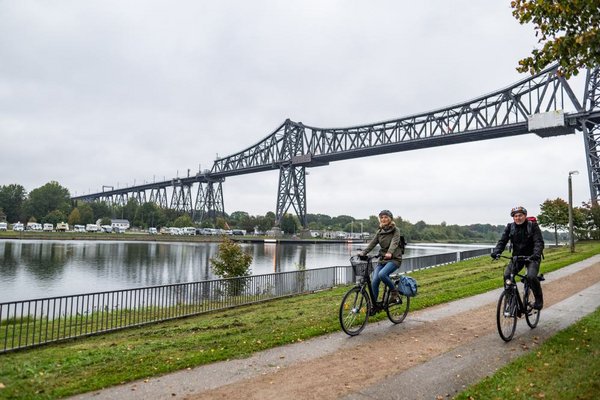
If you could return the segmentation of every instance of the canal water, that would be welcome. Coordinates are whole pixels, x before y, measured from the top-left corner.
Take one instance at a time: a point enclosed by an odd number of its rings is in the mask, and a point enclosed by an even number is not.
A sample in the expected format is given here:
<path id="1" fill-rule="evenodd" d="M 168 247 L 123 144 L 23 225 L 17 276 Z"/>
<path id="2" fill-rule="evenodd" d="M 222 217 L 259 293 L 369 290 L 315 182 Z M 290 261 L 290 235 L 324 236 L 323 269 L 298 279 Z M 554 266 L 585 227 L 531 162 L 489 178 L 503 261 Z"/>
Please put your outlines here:
<path id="1" fill-rule="evenodd" d="M 0 303 L 11 301 L 160 285 L 205 280 L 217 278 L 210 270 L 210 258 L 216 257 L 219 243 L 130 242 L 116 241 L 50 241 L 28 240 L 0 240 Z M 302 244 L 242 243 L 243 249 L 253 255 L 252 275 L 336 266 L 349 265 L 349 257 L 366 244 L 336 243 Z M 405 257 L 411 257 L 460 251 L 487 246 L 465 245 L 418 244 L 408 246 Z"/>

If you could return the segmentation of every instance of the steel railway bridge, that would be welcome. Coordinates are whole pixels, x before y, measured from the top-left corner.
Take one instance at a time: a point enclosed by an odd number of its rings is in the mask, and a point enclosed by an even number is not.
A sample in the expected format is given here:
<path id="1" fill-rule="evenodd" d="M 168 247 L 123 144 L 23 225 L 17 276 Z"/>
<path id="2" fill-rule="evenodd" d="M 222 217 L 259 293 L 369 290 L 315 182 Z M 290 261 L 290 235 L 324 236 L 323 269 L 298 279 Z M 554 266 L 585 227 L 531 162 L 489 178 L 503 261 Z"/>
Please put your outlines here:
<path id="1" fill-rule="evenodd" d="M 588 70 L 583 93 L 576 94 L 568 80 L 556 72 L 559 66 L 553 66 L 535 75 L 522 80 L 508 87 L 463 103 L 429 112 L 377 123 L 343 128 L 318 128 L 287 120 L 261 141 L 235 154 L 216 159 L 211 169 L 191 176 L 117 189 L 104 186 L 102 192 L 73 197 L 73 201 L 104 201 L 112 205 L 125 205 L 131 198 L 141 203 L 149 201 L 163 207 L 189 213 L 195 221 L 200 221 L 224 214 L 223 190 L 222 185 L 227 177 L 279 169 L 279 183 L 276 208 L 276 225 L 291 207 L 295 212 L 303 226 L 307 227 L 306 212 L 306 168 L 328 165 L 330 162 L 374 155 L 533 133 L 543 137 L 571 134 L 577 130 L 583 132 L 592 202 L 597 202 L 600 194 L 600 67 Z"/>

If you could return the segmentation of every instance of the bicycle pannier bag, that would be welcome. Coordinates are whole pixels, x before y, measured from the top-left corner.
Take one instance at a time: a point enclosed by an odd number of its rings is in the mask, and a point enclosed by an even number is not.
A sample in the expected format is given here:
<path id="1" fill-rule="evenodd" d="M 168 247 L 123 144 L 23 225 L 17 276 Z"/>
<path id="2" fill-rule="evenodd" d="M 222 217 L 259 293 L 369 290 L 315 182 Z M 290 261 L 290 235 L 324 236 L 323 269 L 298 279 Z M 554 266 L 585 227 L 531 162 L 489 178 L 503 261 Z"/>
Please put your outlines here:
<path id="1" fill-rule="evenodd" d="M 418 289 L 418 285 L 415 279 L 406 275 L 402 275 L 399 282 L 398 287 L 399 291 L 403 294 L 408 297 L 412 297 L 417 295 Z"/>

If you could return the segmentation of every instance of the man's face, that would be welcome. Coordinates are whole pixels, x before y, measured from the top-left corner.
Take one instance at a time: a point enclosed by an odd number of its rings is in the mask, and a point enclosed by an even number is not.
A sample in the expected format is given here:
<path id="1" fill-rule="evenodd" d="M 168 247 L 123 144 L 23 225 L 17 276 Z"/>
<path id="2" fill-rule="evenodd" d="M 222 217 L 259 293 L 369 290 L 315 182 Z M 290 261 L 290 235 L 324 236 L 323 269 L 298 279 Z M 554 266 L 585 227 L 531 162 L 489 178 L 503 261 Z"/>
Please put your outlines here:
<path id="1" fill-rule="evenodd" d="M 513 217 L 514 222 L 518 225 L 519 225 L 524 223 L 526 219 L 526 215 L 522 213 L 515 213 Z"/>

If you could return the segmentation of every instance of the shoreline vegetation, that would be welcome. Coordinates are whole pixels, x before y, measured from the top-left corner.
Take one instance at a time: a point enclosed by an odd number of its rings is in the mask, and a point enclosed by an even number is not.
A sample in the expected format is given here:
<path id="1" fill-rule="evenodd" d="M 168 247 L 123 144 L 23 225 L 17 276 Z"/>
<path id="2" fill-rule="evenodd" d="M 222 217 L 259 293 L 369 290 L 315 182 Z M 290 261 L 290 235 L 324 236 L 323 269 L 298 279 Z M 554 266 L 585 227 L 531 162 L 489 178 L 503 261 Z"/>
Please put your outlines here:
<path id="1" fill-rule="evenodd" d="M 0 355 L 0 398 L 27 398 L 54 399 L 220 361 L 247 357 L 256 352 L 330 333 L 340 331 L 337 315 L 340 300 L 348 287 L 341 286 L 333 289 L 257 304 L 100 335 Z M 486 256 L 445 266 L 414 272 L 423 290 L 411 303 L 411 312 L 421 309 L 486 292 L 502 286 L 498 264 Z M 600 242 L 579 242 L 576 253 L 570 253 L 567 247 L 547 249 L 543 267 L 544 274 L 550 272 L 600 253 Z M 588 362 L 589 354 L 574 350 L 581 344 L 567 340 L 544 354 L 556 354 L 565 344 L 577 368 L 567 372 L 574 377 L 597 376 L 596 365 Z M 579 398 L 590 398 L 590 390 L 577 387 L 577 379 L 570 379 L 573 384 L 561 391 L 564 395 L 576 393 Z M 516 381 L 510 378 L 528 374 L 523 368 L 509 368 L 504 374 L 508 386 Z M 600 351 L 599 339 L 591 338 L 589 349 L 597 356 Z M 565 371 L 555 371 L 542 379 L 549 381 L 559 379 Z M 589 318 L 597 322 L 599 317 L 597 312 Z M 386 317 L 380 314 L 375 320 Z"/>
<path id="2" fill-rule="evenodd" d="M 4 231 L 0 233 L 0 240 L 54 240 L 61 241 L 65 240 L 108 241 L 135 241 L 158 242 L 222 242 L 225 237 L 238 242 L 255 243 L 304 243 L 308 244 L 345 243 L 368 243 L 369 239 L 336 239 L 314 238 L 302 238 L 291 235 L 286 235 L 281 237 L 248 235 L 242 236 L 179 235 L 157 234 L 153 235 L 142 232 L 114 233 L 51 232 L 22 232 Z M 450 240 L 446 241 L 414 242 L 408 244 L 430 243 L 449 244 L 473 244 L 492 245 L 496 242 L 488 242 L 481 240 Z"/>

